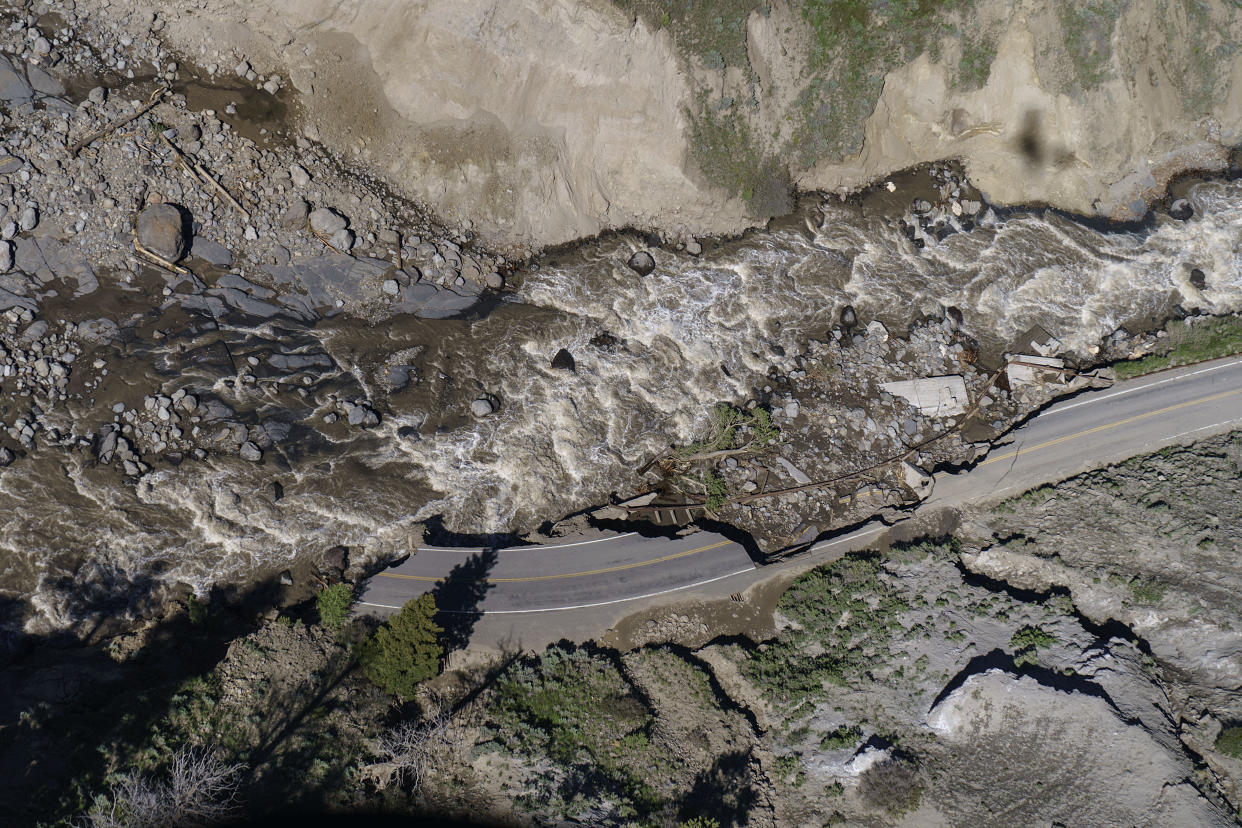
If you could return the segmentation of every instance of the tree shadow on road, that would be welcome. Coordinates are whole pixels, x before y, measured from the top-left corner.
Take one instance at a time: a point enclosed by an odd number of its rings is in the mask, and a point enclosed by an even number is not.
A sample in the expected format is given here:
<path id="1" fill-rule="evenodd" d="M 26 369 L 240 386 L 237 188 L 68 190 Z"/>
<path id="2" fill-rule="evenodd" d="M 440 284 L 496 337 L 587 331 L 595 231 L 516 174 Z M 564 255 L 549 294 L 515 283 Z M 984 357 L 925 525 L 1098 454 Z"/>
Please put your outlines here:
<path id="1" fill-rule="evenodd" d="M 469 642 L 475 626 L 483 616 L 481 605 L 487 593 L 494 585 L 486 579 L 498 559 L 498 551 L 494 548 L 488 548 L 471 555 L 452 569 L 448 576 L 432 590 L 438 610 L 437 622 L 445 629 L 442 638 L 447 654 L 465 648 Z"/>

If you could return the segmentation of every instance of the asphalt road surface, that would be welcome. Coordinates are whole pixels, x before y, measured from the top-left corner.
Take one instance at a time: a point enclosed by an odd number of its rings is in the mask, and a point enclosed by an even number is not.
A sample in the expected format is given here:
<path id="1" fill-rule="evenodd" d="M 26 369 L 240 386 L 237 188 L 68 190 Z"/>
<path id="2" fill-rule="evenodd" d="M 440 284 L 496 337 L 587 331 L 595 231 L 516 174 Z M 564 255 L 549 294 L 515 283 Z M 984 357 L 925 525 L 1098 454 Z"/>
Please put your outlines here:
<path id="1" fill-rule="evenodd" d="M 364 610 L 385 614 L 440 584 L 442 611 L 466 610 L 516 621 L 523 617 L 614 607 L 711 585 L 744 588 L 771 568 L 756 567 L 741 546 L 718 535 L 700 532 L 681 539 L 649 538 L 634 533 L 601 535 L 556 544 L 498 549 L 420 547 L 404 562 L 377 575 L 367 585 L 359 603 Z M 1107 389 L 1085 392 L 1052 406 L 1015 431 L 970 470 L 957 474 L 938 474 L 932 493 L 921 507 L 957 505 L 1015 495 L 1029 488 L 1176 443 L 1226 431 L 1242 424 L 1242 358 L 1232 357 L 1118 383 Z M 811 551 L 840 553 L 865 547 L 888 528 L 877 522 L 846 534 L 821 540 Z"/>

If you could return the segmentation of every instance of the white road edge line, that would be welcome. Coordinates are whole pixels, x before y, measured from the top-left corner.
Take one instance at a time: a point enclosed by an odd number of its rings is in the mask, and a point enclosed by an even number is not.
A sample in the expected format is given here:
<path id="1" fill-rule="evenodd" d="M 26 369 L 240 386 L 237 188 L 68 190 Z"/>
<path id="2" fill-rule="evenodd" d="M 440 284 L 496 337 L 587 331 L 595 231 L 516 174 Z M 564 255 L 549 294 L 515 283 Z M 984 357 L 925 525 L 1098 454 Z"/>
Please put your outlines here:
<path id="1" fill-rule="evenodd" d="M 1235 418 L 1223 421 L 1174 435 L 1170 439 L 1176 439 L 1183 436 L 1218 427 L 1223 425 L 1227 425 L 1239 422 L 1242 422 L 1242 418 Z"/>
<path id="2" fill-rule="evenodd" d="M 758 567 L 753 566 L 723 575 L 680 586 L 646 594 L 600 602 L 557 607 L 519 610 L 485 610 L 476 612 L 444 610 L 445 614 L 490 615 L 525 614 L 542 613 L 594 608 L 650 598 L 674 592 L 701 586 L 753 571 Z M 379 607 L 399 610 L 402 607 L 368 602 L 357 602 L 361 605 Z"/>
<path id="3" fill-rule="evenodd" d="M 505 547 L 502 550 L 543 550 L 565 548 L 617 540 L 637 534 L 636 532 L 625 533 L 592 540 L 553 545 L 533 544 L 525 546 Z M 482 552 L 489 547 L 441 547 L 419 546 L 415 548 L 420 551 Z"/>
<path id="4" fill-rule="evenodd" d="M 1097 402 L 1101 402 L 1130 393 L 1143 390 L 1172 382 L 1176 382 L 1199 375 L 1234 366 L 1242 365 L 1242 360 L 1234 360 L 1234 361 L 1202 369 L 1115 392 L 1071 403 L 1059 408 L 1052 408 L 1040 414 L 1037 419 L 1042 419 L 1081 406 Z"/>

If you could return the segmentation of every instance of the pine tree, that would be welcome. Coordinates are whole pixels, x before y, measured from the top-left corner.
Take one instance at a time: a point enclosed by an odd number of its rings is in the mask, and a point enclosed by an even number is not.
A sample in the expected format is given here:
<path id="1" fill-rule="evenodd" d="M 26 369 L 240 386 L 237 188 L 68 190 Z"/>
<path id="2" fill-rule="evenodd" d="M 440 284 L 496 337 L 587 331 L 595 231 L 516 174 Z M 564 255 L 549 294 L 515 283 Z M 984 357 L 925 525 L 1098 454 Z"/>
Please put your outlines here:
<path id="1" fill-rule="evenodd" d="M 389 619 L 363 646 L 360 658 L 364 670 L 369 679 L 382 689 L 406 700 L 412 698 L 419 683 L 439 674 L 444 650 L 439 637 L 443 630 L 434 620 L 437 609 L 433 594 L 427 593 L 406 603 L 400 611 Z"/>

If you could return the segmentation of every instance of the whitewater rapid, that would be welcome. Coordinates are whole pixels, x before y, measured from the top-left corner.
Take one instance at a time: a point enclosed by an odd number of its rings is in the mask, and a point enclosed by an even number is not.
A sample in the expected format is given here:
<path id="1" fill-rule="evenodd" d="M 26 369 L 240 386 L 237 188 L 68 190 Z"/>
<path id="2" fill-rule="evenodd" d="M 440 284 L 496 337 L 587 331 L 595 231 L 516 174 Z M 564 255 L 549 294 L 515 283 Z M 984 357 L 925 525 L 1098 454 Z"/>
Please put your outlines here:
<path id="1" fill-rule="evenodd" d="M 429 321 L 400 317 L 369 327 L 341 319 L 298 330 L 290 352 L 325 354 L 312 394 L 275 383 L 243 392 L 208 372 L 198 379 L 240 410 L 293 419 L 297 440 L 261 467 L 224 455 L 154 469 L 134 484 L 83 454 L 43 449 L 0 474 L 0 584 L 34 611 L 34 627 L 62 628 L 102 613 L 139 614 L 161 584 L 180 584 L 204 595 L 213 585 L 269 575 L 339 543 L 359 562 L 409 553 L 421 541 L 426 520 L 463 535 L 524 532 L 640 486 L 636 470 L 661 453 L 702 433 L 709 409 L 718 402 L 743 403 L 812 339 L 825 340 L 846 304 L 865 322 L 878 319 L 897 335 L 922 316 L 939 317 L 950 305 L 962 311 L 964 329 L 995 354 L 1037 325 L 1060 341 L 1062 353 L 1087 361 L 1118 327 L 1143 328 L 1181 309 L 1214 313 L 1242 311 L 1242 184 L 1210 181 L 1190 188 L 1194 217 L 1184 223 L 1160 214 L 1139 230 L 1107 231 L 1051 211 L 983 212 L 973 226 L 919 251 L 890 217 L 870 216 L 853 204 L 823 199 L 767 230 L 713 245 L 701 257 L 655 248 L 656 271 L 641 278 L 625 264 L 644 241 L 636 234 L 613 235 L 543 256 L 522 271 L 503 305 L 476 319 Z M 351 393 L 368 398 L 384 415 L 379 427 L 359 433 L 320 432 L 326 395 Z M 170 389 L 187 378 L 159 368 L 172 345 L 151 346 L 151 368 L 136 371 L 144 380 Z M 276 350 L 293 335 L 277 324 L 236 333 Z M 470 418 L 469 403 L 482 394 L 497 402 L 495 415 Z M 554 370 L 551 359 L 563 348 L 573 355 L 576 371 Z M 1206 274 L 1202 291 L 1190 282 L 1194 267 Z M 408 369 L 414 379 L 408 387 L 392 381 Z"/>

